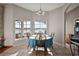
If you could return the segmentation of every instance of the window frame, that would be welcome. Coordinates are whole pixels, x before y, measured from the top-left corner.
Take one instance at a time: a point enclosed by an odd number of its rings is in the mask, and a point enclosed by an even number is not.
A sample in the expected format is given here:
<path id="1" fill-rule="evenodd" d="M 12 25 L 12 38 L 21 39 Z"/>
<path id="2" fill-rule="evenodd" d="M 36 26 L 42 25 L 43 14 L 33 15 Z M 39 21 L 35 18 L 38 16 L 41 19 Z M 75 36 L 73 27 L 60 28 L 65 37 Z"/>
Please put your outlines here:
<path id="1" fill-rule="evenodd" d="M 35 20 L 37 21 L 34 21 L 34 32 L 38 32 L 41 30 L 45 31 L 43 33 L 45 32 L 47 28 L 47 24 L 46 21 L 41 21 Z M 37 25 L 41 26 L 39 27 L 41 28 L 35 28 L 35 24 L 36 26 L 35 22 L 37 22 L 41 23 Z M 42 26 L 44 23 L 46 25 L 46 29 L 45 27 L 43 28 Z M 42 22 L 43 24 L 41 25 Z M 35 31 L 38 30 L 39 30 L 39 31 Z"/>
<path id="2" fill-rule="evenodd" d="M 31 21 L 30 20 L 23 21 L 23 33 L 27 33 L 29 29 L 29 33 L 31 31 Z M 30 25 L 30 28 L 27 28 L 27 25 Z M 28 21 L 30 22 L 30 24 L 27 24 Z M 24 28 L 24 25 L 26 25 L 26 26 L 25 26 L 26 28 Z M 24 24 L 24 22 L 26 22 L 26 24 Z M 24 30 L 26 30 L 26 32 L 24 32 Z"/>
<path id="3" fill-rule="evenodd" d="M 15 20 L 15 34 L 17 34 L 21 33 L 21 24 L 22 24 L 20 20 Z M 18 24 L 19 28 L 18 27 L 17 29 L 16 21 L 19 21 L 19 26 Z M 18 32 L 20 33 L 16 33 L 16 30 L 20 31 Z"/>

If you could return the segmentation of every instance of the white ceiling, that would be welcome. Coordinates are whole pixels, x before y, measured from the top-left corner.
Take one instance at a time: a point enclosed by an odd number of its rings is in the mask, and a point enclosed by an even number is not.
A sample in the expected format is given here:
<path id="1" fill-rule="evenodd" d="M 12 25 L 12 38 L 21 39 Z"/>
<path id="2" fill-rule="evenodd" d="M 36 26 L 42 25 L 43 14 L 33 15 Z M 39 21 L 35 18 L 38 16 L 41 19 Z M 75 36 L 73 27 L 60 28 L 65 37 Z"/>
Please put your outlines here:
<path id="1" fill-rule="evenodd" d="M 16 5 L 24 8 L 34 12 L 39 10 L 40 8 L 40 3 L 15 3 Z M 60 7 L 64 5 L 64 3 L 41 3 L 41 9 L 44 11 L 50 11 Z"/>

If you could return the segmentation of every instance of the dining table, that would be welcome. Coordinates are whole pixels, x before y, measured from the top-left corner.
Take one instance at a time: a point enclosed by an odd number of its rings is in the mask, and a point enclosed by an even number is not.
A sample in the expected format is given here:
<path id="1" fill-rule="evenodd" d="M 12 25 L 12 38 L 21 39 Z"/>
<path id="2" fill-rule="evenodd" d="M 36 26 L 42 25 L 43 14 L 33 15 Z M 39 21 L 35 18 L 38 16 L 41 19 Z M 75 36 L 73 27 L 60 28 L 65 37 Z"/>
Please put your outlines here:
<path id="1" fill-rule="evenodd" d="M 45 35 L 46 37 L 47 38 L 43 37 L 42 38 L 42 44 L 41 42 L 42 45 L 45 44 L 45 47 L 46 49 L 49 48 L 53 46 L 53 37 L 49 35 Z M 36 35 L 31 35 L 33 36 L 30 36 L 28 40 L 28 44 L 31 48 L 35 49 L 38 43 L 39 45 L 40 43 L 39 37 L 37 40 Z M 45 42 L 45 43 L 44 44 L 44 42 Z"/>

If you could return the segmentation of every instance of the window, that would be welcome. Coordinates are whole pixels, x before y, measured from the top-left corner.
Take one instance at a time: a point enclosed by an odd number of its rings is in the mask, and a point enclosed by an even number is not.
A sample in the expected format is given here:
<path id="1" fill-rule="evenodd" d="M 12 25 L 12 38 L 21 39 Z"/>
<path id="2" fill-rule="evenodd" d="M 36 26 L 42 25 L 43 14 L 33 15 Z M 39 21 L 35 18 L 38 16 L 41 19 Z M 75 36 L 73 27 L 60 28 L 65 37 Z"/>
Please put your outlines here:
<path id="1" fill-rule="evenodd" d="M 16 34 L 21 33 L 21 21 L 17 20 L 15 22 L 15 32 Z"/>
<path id="2" fill-rule="evenodd" d="M 31 22 L 29 21 L 25 21 L 23 22 L 24 26 L 23 24 L 24 29 L 24 33 L 30 32 L 31 28 Z"/>
<path id="3" fill-rule="evenodd" d="M 47 29 L 47 24 L 41 21 L 36 21 L 34 22 L 35 26 L 35 32 L 40 32 L 40 31 L 44 33 L 45 33 L 46 27 Z"/>
<path id="4" fill-rule="evenodd" d="M 15 33 L 16 39 L 21 38 L 21 21 L 17 20 L 15 22 Z"/>

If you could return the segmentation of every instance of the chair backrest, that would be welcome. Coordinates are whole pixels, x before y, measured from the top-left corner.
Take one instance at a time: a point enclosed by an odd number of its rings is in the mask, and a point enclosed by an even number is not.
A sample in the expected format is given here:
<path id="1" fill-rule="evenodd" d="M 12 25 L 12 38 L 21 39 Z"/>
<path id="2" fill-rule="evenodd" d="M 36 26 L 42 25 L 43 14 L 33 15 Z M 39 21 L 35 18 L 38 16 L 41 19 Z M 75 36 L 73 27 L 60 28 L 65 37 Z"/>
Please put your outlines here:
<path id="1" fill-rule="evenodd" d="M 69 32 L 66 36 L 66 43 L 70 44 L 70 42 L 72 38 L 74 35 L 73 34 L 69 34 Z"/>
<path id="2" fill-rule="evenodd" d="M 52 32 L 50 36 L 54 38 L 53 39 L 55 38 L 55 34 L 53 33 Z"/>
<path id="3" fill-rule="evenodd" d="M 42 34 L 40 33 L 39 35 L 40 47 L 42 46 Z"/>
<path id="4" fill-rule="evenodd" d="M 45 40 L 42 40 L 42 35 L 43 35 L 42 33 L 38 34 L 39 35 L 39 38 L 36 38 L 39 39 L 39 45 L 38 42 L 37 43 L 39 47 L 42 47 L 43 45 L 45 45 Z M 46 40 L 46 37 L 45 37 Z M 37 41 L 38 41 L 38 40 Z M 44 41 L 44 42 L 43 42 Z"/>

